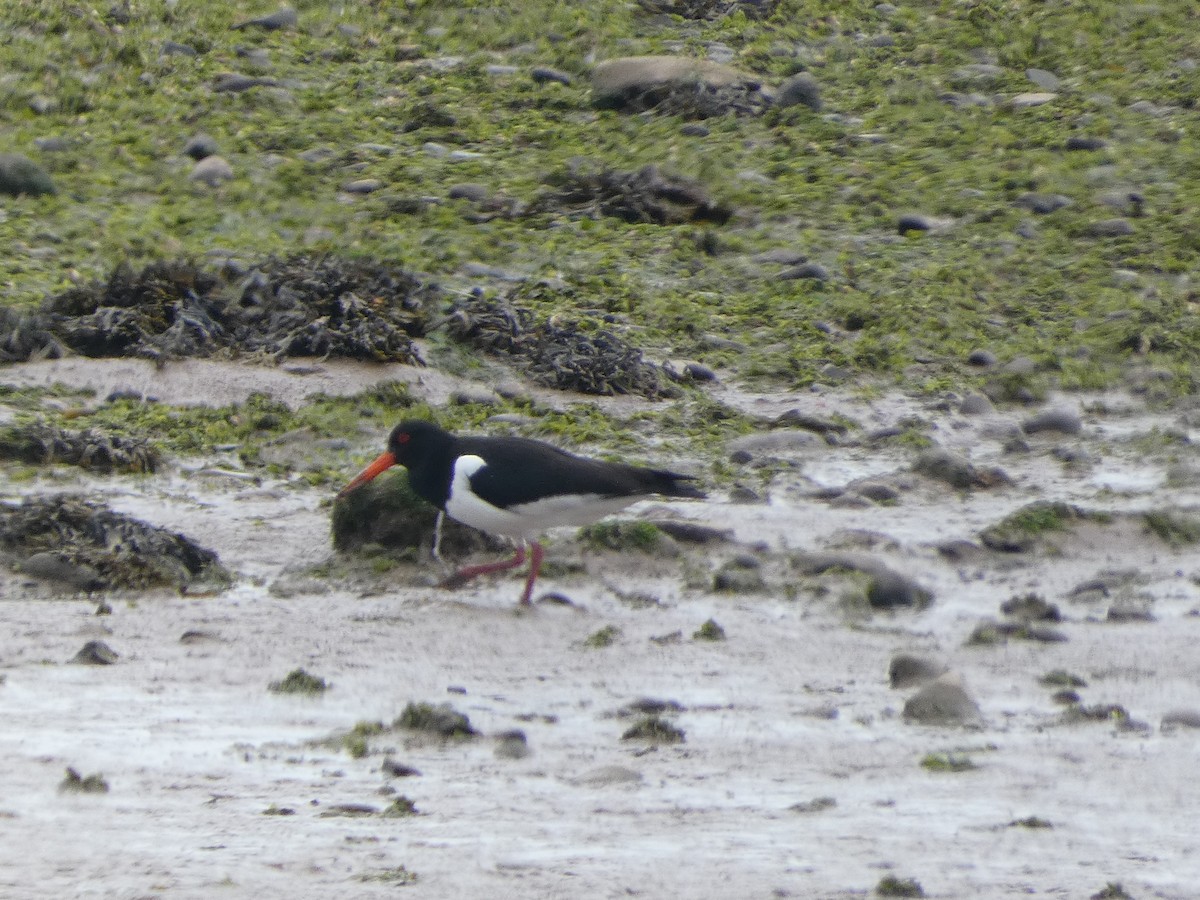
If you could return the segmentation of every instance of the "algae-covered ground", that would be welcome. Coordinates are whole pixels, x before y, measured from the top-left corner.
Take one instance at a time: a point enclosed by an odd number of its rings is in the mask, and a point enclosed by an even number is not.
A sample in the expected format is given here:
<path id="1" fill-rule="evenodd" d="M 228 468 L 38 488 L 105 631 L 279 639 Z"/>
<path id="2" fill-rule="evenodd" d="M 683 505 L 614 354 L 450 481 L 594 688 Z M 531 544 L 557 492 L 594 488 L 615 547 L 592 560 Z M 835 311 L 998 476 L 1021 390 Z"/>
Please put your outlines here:
<path id="1" fill-rule="evenodd" d="M 1200 728 L 1200 531 L 1198 258 L 1200 19 L 1192 3 L 891 2 L 369 3 L 9 2 L 0 12 L 0 732 L 8 779 L 0 803 L 0 895 L 18 897 L 492 896 L 501 897 L 1194 897 L 1200 889 L 1195 750 Z M 397 507 L 376 523 L 333 497 L 402 416 L 433 417 L 454 430 L 539 437 L 588 455 L 661 464 L 698 476 L 708 500 L 639 504 L 626 520 L 554 535 L 533 611 L 514 613 L 521 573 L 442 592 L 427 533 L 432 514 Z M 700 59 L 741 72 L 737 91 L 694 82 L 601 104 L 594 73 L 617 57 Z M 179 537 L 219 564 L 219 578 L 100 579 Z M 447 555 L 472 546 L 477 561 L 504 552 L 448 534 Z"/>

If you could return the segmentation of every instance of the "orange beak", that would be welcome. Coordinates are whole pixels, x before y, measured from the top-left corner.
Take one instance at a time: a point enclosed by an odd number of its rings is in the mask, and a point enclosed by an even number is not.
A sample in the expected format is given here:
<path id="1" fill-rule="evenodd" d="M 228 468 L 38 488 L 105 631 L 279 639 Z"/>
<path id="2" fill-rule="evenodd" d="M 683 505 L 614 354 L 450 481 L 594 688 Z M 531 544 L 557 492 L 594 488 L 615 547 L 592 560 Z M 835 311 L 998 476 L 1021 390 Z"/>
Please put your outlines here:
<path id="1" fill-rule="evenodd" d="M 390 452 L 386 452 L 381 455 L 355 477 L 335 496 L 339 500 L 373 479 L 387 469 L 396 465 L 396 457 Z"/>

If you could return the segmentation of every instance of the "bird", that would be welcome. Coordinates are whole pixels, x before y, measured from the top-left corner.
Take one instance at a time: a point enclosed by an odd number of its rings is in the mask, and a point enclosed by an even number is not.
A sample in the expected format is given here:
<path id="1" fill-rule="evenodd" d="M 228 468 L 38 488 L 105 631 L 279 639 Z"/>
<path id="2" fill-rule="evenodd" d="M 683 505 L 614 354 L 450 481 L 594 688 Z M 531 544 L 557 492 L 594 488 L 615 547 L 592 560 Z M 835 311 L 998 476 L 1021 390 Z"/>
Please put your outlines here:
<path id="1" fill-rule="evenodd" d="M 538 536 L 550 527 L 587 525 L 650 495 L 701 499 L 707 495 L 691 483 L 696 477 L 665 470 L 579 457 L 546 442 L 515 436 L 458 436 L 426 420 L 407 420 L 395 426 L 388 438 L 387 449 L 340 490 L 336 498 L 341 499 L 393 466 L 405 467 L 412 490 L 452 519 L 477 529 L 517 541 L 517 549 L 511 560 L 465 567 L 442 582 L 442 587 L 455 588 L 478 576 L 517 568 L 526 562 L 528 546 L 529 570 L 519 605 L 528 607 L 545 553 Z"/>

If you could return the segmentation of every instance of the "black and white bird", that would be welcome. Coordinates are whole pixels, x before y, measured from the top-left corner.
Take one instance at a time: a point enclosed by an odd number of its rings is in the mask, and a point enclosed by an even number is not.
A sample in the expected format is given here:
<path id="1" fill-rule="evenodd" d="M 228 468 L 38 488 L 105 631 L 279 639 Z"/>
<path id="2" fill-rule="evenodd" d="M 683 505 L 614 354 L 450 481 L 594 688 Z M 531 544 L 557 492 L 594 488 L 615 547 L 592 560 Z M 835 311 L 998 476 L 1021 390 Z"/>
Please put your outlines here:
<path id="1" fill-rule="evenodd" d="M 387 450 L 344 487 L 337 496 L 344 497 L 395 464 L 405 468 L 413 491 L 455 520 L 486 532 L 517 540 L 519 547 L 511 560 L 467 567 L 443 582 L 444 587 L 456 587 L 477 576 L 516 568 L 524 563 L 528 544 L 530 566 L 520 603 L 528 606 L 545 552 L 537 537 L 548 528 L 589 524 L 653 493 L 669 497 L 702 498 L 706 495 L 690 483 L 695 477 L 669 471 L 579 457 L 547 443 L 525 438 L 457 436 L 428 421 L 412 420 L 399 423 L 389 435 Z"/>

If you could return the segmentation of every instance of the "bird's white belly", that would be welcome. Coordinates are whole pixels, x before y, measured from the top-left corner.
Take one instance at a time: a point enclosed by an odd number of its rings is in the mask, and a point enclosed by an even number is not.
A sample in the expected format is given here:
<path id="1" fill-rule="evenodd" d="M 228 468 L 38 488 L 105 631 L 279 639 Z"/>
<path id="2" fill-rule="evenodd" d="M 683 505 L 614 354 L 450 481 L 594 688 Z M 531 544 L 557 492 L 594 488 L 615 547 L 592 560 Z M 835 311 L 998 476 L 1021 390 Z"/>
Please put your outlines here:
<path id="1" fill-rule="evenodd" d="M 517 538 L 530 539 L 548 528 L 585 525 L 625 508 L 640 497 L 607 497 L 600 495 L 566 495 L 551 497 L 506 509 L 494 506 L 472 493 L 469 481 L 470 476 L 485 464 L 481 457 L 463 456 L 456 461 L 450 495 L 445 506 L 446 513 L 455 520 L 486 532 Z"/>

